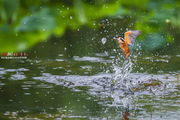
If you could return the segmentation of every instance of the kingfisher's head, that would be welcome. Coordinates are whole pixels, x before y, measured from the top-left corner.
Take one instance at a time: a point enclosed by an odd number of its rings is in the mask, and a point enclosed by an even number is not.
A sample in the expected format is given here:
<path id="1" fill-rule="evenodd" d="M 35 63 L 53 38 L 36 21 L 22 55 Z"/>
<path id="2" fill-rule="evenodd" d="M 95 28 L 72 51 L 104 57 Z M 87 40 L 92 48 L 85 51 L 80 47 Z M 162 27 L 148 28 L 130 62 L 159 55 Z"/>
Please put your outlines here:
<path id="1" fill-rule="evenodd" d="M 122 40 L 124 43 L 124 38 L 122 36 L 116 35 L 116 36 L 112 38 L 115 40 Z"/>

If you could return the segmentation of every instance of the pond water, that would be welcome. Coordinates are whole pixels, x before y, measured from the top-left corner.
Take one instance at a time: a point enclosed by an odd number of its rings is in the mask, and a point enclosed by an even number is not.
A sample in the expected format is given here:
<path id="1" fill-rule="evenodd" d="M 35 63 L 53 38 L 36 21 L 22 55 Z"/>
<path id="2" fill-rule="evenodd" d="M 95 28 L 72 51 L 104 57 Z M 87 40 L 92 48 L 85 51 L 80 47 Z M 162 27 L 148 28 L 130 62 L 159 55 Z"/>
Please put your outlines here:
<path id="1" fill-rule="evenodd" d="M 51 40 L 37 45 L 28 52 L 28 59 L 24 60 L 1 60 L 0 71 L 0 115 L 1 119 L 83 119 L 91 119 L 95 120 L 102 119 L 104 120 L 109 119 L 136 119 L 140 120 L 151 119 L 178 120 L 180 116 L 180 110 L 179 87 L 177 84 L 177 78 L 176 74 L 179 73 L 180 67 L 179 68 L 180 55 L 176 54 L 160 54 L 154 53 L 145 55 L 139 46 L 135 51 L 132 50 L 130 58 L 128 61 L 121 53 L 121 51 L 113 40 L 103 35 L 97 36 L 93 36 L 98 31 L 90 31 L 86 33 L 67 31 L 67 34 L 62 38 L 51 38 Z"/>

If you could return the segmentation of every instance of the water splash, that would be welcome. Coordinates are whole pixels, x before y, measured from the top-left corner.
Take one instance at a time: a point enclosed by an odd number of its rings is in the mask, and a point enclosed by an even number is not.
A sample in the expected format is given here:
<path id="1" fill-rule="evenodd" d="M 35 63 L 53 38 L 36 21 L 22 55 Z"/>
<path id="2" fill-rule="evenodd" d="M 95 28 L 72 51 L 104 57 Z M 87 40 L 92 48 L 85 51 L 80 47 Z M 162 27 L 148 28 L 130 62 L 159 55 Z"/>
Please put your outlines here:
<path id="1" fill-rule="evenodd" d="M 128 59 L 128 60 L 121 55 L 118 55 L 118 57 L 114 59 L 112 66 L 113 68 L 114 73 L 113 74 L 113 80 L 114 88 L 117 88 L 111 96 L 114 99 L 113 104 L 115 104 L 115 106 L 119 106 L 117 105 L 120 104 L 124 107 L 122 108 L 127 108 L 131 107 L 132 100 L 131 91 L 129 90 L 131 87 L 132 86 L 128 78 L 129 77 L 132 70 L 132 66 L 133 64 L 131 60 L 132 59 Z"/>
<path id="2" fill-rule="evenodd" d="M 131 56 L 127 60 L 124 55 L 120 54 L 122 53 L 114 49 L 114 51 L 117 55 L 117 57 L 115 57 L 112 63 L 113 75 L 113 82 L 114 86 L 113 86 L 115 89 L 112 95 L 110 96 L 114 99 L 113 104 L 115 104 L 115 106 L 118 106 L 120 103 L 123 107 L 123 109 L 130 109 L 134 107 L 133 103 L 136 101 L 132 102 L 133 100 L 133 95 L 134 93 L 132 89 L 133 87 L 136 83 L 136 81 L 134 81 L 134 79 L 131 72 L 132 72 L 133 68 L 133 67 L 137 67 L 135 65 L 137 60 L 137 56 L 140 54 L 133 54 L 133 51 L 131 51 Z"/>
<path id="3" fill-rule="evenodd" d="M 113 78 L 113 82 L 117 85 L 122 84 L 126 81 L 129 76 L 130 72 L 131 74 L 133 64 L 131 58 L 128 59 L 128 60 L 121 54 L 119 52 L 116 58 L 115 57 L 112 64 L 113 74 L 114 72 Z M 117 53 L 117 51 L 115 50 L 113 51 Z"/>
<path id="4" fill-rule="evenodd" d="M 133 62 L 132 64 L 131 59 L 123 61 L 123 63 L 119 63 L 119 59 L 116 59 L 115 62 L 115 64 L 113 64 L 114 78 L 114 80 L 120 82 L 126 79 L 131 71 L 132 71 L 132 66 Z M 120 61 L 122 61 L 121 59 Z"/>
<path id="5" fill-rule="evenodd" d="M 136 66 L 137 58 L 140 54 L 141 46 L 137 43 L 135 43 L 136 47 L 136 49 L 134 53 L 133 50 L 130 50 L 131 52 L 129 59 L 126 59 L 124 55 L 123 55 L 118 51 L 114 49 L 113 51 L 117 54 L 117 57 L 115 57 L 112 63 L 112 67 L 114 75 L 114 82 L 118 83 L 118 84 L 122 83 L 127 80 L 130 75 L 130 74 L 132 71 Z"/>

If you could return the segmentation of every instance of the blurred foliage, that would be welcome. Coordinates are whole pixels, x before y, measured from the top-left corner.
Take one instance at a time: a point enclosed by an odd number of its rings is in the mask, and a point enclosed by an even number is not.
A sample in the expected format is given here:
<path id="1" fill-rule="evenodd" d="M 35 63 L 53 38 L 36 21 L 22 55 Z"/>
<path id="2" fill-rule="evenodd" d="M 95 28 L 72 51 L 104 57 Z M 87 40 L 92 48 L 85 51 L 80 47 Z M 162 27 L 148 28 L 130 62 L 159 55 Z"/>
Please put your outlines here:
<path id="1" fill-rule="evenodd" d="M 85 26 L 89 27 L 93 29 L 97 29 L 101 25 L 97 22 L 101 19 L 116 19 L 122 21 L 128 16 L 132 18 L 134 22 L 133 29 L 142 30 L 142 35 L 138 38 L 144 40 L 140 44 L 148 50 L 155 50 L 163 47 L 170 43 L 174 43 L 174 36 L 173 29 L 180 29 L 180 18 L 179 14 L 180 8 L 180 1 L 176 0 L 165 0 L 161 1 L 151 0 L 134 0 L 132 1 L 122 0 L 63 0 L 0 0 L 0 52 L 15 51 L 22 51 L 27 49 L 31 47 L 37 43 L 41 41 L 46 41 L 50 36 L 54 36 L 61 37 L 66 31 L 68 27 L 73 30 L 77 30 L 81 28 L 81 26 Z M 110 24 L 114 25 L 115 22 Z"/>

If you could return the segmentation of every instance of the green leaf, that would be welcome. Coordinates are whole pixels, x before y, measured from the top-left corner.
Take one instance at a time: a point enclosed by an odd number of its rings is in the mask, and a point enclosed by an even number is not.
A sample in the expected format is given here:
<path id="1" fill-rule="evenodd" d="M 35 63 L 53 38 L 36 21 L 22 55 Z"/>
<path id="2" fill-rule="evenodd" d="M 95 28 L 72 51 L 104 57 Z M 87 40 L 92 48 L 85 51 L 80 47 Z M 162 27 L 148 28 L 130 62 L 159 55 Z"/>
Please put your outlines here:
<path id="1" fill-rule="evenodd" d="M 16 28 L 17 32 L 29 32 L 42 31 L 47 32 L 47 31 L 49 32 L 54 30 L 56 26 L 56 22 L 54 18 L 55 17 L 50 14 L 50 9 L 45 8 L 40 11 L 41 12 L 33 13 L 32 15 L 24 17 L 25 18 L 22 18 L 20 25 Z"/>

